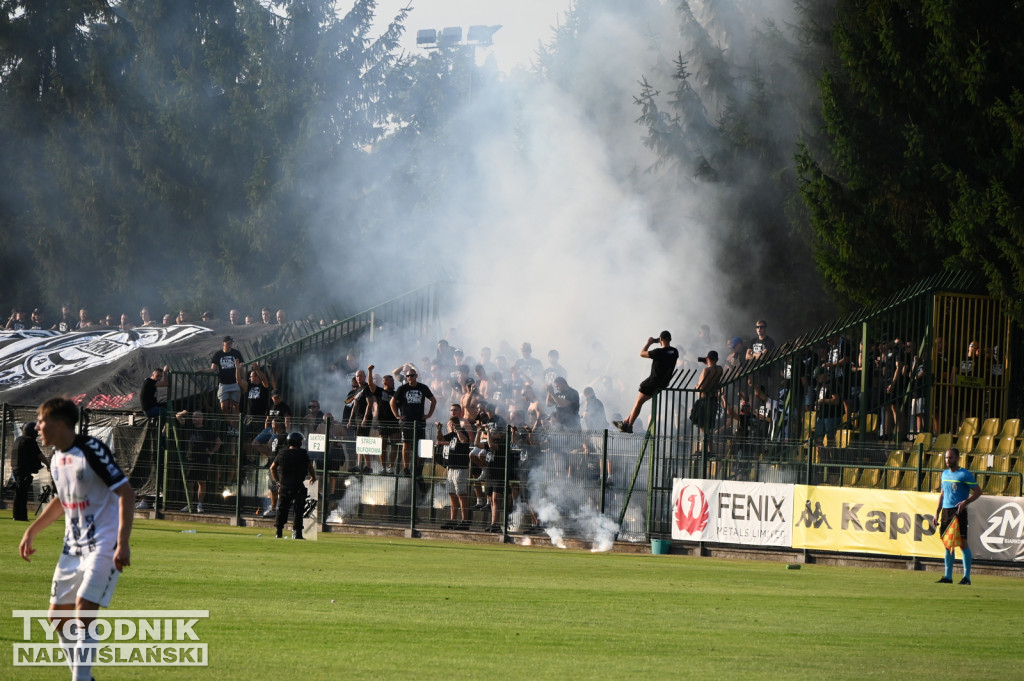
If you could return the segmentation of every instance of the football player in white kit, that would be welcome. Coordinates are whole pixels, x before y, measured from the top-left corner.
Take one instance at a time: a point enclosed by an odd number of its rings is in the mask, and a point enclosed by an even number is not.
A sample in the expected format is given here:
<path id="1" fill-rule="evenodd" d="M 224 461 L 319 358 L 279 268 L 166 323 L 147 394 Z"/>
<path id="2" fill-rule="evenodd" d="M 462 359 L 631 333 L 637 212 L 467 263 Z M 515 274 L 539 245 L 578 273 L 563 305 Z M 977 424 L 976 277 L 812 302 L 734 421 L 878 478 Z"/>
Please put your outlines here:
<path id="1" fill-rule="evenodd" d="M 44 444 L 55 447 L 50 468 L 57 494 L 25 532 L 19 548 L 21 557 L 27 561 L 36 551 L 32 544 L 37 534 L 64 514 L 65 530 L 63 549 L 52 580 L 50 599 L 50 621 L 58 623 L 57 630 L 68 658 L 74 681 L 90 681 L 92 663 L 90 646 L 95 643 L 85 635 L 76 640 L 65 636 L 64 616 L 73 615 L 87 627 L 94 617 L 76 615 L 80 611 L 92 611 L 108 606 L 121 571 L 131 563 L 129 541 L 134 512 L 135 496 L 126 476 L 117 465 L 109 448 L 99 440 L 75 432 L 79 414 L 77 406 L 65 397 L 47 399 L 37 410 L 37 428 Z"/>

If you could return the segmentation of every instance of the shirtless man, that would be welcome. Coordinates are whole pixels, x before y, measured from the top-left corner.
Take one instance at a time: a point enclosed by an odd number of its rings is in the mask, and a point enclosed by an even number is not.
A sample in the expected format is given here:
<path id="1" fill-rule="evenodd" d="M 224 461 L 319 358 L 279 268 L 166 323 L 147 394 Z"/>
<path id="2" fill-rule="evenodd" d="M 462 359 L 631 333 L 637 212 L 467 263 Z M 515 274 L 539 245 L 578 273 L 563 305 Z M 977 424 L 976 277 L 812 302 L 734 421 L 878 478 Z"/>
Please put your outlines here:
<path id="1" fill-rule="evenodd" d="M 711 350 L 707 356 L 698 358 L 699 363 L 707 364 L 700 375 L 695 389 L 700 397 L 694 405 L 689 418 L 698 428 L 705 429 L 713 423 L 713 416 L 716 412 L 720 385 L 724 372 L 724 368 L 718 365 L 718 352 Z"/>

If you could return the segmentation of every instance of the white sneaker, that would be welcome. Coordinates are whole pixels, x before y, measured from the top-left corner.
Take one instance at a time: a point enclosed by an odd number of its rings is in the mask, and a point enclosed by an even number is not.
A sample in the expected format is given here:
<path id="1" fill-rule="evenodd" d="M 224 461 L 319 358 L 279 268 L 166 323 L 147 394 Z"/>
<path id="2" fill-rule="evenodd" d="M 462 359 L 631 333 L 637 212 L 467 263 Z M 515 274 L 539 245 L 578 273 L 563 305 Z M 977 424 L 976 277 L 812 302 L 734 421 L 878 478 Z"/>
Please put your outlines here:
<path id="1" fill-rule="evenodd" d="M 180 509 L 180 512 L 185 513 L 191 513 L 191 511 L 190 507 L 186 505 Z"/>
<path id="2" fill-rule="evenodd" d="M 196 505 L 196 513 L 200 514 L 204 513 L 203 505 L 200 503 Z"/>
<path id="3" fill-rule="evenodd" d="M 151 508 L 148 502 L 144 499 L 142 499 L 136 504 L 135 508 L 138 510 L 146 510 Z"/>
<path id="4" fill-rule="evenodd" d="M 276 509 L 271 508 L 266 510 L 262 513 L 262 517 L 267 518 L 275 517 L 277 513 Z"/>

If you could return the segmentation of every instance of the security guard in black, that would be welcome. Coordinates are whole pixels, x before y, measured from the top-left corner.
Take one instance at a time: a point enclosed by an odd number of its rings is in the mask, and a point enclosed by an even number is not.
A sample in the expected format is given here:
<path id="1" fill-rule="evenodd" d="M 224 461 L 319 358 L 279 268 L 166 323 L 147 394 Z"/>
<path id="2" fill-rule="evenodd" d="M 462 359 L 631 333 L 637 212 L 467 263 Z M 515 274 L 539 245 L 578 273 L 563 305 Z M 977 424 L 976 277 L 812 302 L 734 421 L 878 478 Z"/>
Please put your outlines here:
<path id="1" fill-rule="evenodd" d="M 295 509 L 293 525 L 295 539 L 302 539 L 303 515 L 307 495 L 304 481 L 308 474 L 313 483 L 317 482 L 315 468 L 306 451 L 302 446 L 304 437 L 298 432 L 293 432 L 287 437 L 288 448 L 279 453 L 270 466 L 270 477 L 280 484 L 278 511 L 276 522 L 277 537 L 281 537 L 292 505 Z"/>

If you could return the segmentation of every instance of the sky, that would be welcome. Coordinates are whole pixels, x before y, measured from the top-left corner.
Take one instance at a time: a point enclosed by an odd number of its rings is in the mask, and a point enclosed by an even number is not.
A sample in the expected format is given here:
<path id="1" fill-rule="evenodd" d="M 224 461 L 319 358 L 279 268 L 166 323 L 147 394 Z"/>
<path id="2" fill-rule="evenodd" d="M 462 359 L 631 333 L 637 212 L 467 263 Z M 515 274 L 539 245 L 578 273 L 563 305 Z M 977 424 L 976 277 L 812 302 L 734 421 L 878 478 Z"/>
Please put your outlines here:
<path id="1" fill-rule="evenodd" d="M 464 33 L 470 25 L 502 25 L 501 29 L 495 34 L 493 47 L 478 49 L 478 61 L 492 54 L 500 70 L 508 72 L 519 66 L 527 67 L 540 42 L 550 40 L 552 27 L 556 26 L 569 6 L 571 0 L 378 0 L 378 20 L 385 23 L 403 7 L 411 5 L 412 9 L 406 23 L 407 31 L 403 38 L 403 47 L 410 52 L 421 50 L 416 45 L 416 31 L 423 29 L 439 29 L 451 26 L 461 26 Z"/>

